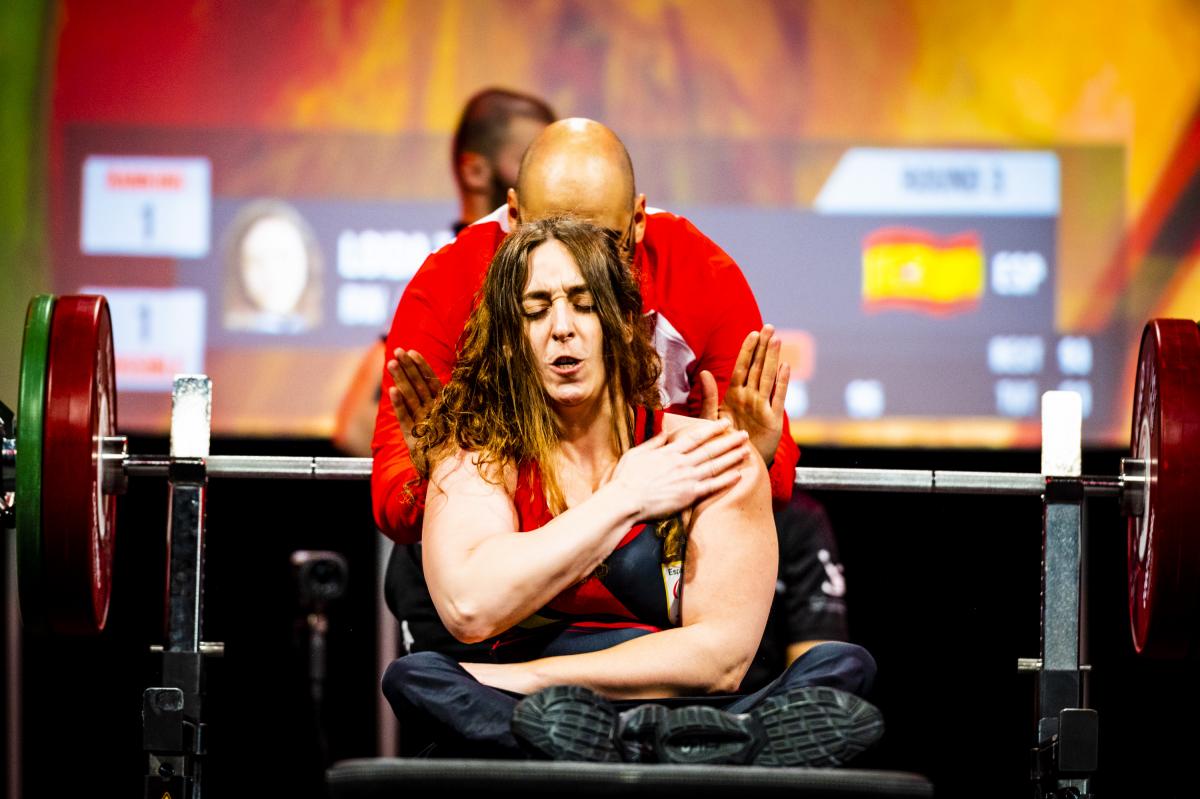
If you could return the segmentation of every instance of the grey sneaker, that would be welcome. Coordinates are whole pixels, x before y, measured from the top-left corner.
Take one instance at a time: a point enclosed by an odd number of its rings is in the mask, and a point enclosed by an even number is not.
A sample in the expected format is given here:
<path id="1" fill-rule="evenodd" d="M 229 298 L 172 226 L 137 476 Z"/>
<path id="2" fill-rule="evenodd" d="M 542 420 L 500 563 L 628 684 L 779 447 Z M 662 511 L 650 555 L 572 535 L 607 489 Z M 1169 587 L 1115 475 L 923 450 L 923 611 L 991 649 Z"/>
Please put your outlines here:
<path id="1" fill-rule="evenodd" d="M 883 719 L 877 708 L 857 696 L 829 687 L 805 687 L 769 698 L 748 714 L 733 714 L 705 706 L 686 707 L 670 711 L 659 728 L 656 745 L 659 762 L 682 763 L 727 763 L 779 767 L 823 767 L 844 765 L 883 736 Z"/>
<path id="2" fill-rule="evenodd" d="M 536 757 L 559 760 L 599 762 L 619 762 L 621 758 L 614 738 L 617 725 L 617 713 L 612 703 L 590 690 L 579 686 L 553 686 L 530 695 L 516 704 L 511 721 L 512 734 L 524 748 Z"/>

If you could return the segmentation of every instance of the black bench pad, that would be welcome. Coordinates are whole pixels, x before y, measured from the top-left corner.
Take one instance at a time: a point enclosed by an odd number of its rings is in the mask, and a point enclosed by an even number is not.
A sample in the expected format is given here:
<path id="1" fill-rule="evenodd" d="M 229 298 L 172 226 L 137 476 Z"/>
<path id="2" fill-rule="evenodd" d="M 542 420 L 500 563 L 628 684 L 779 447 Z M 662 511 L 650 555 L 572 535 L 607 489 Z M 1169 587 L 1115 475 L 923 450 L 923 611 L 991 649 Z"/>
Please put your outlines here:
<path id="1" fill-rule="evenodd" d="M 764 799 L 768 797 L 801 797 L 805 799 L 865 797 L 933 797 L 933 786 L 921 775 L 897 771 L 808 768 L 771 768 L 744 766 L 693 766 L 654 764 L 607 764 L 534 761 L 385 758 L 346 760 L 335 764 L 325 773 L 331 799 L 356 799 L 428 797 L 455 799 L 460 793 L 485 799 L 498 795 L 579 797 L 590 796 L 643 796 L 664 799 L 668 797 L 740 796 L 744 799 Z"/>

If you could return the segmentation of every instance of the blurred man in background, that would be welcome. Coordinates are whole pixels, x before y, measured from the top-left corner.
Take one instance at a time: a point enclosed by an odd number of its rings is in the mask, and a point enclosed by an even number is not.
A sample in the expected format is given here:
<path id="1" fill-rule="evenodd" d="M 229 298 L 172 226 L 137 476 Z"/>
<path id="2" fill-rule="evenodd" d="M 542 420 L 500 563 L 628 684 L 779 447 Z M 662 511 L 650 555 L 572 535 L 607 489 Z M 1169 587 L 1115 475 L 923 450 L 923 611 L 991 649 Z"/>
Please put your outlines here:
<path id="1" fill-rule="evenodd" d="M 460 196 L 460 218 L 453 228 L 455 235 L 465 227 L 505 204 L 508 189 L 516 186 L 521 159 L 529 145 L 556 117 L 552 109 L 538 98 L 502 89 L 487 89 L 474 95 L 465 107 L 453 140 L 452 157 L 454 173 Z"/>

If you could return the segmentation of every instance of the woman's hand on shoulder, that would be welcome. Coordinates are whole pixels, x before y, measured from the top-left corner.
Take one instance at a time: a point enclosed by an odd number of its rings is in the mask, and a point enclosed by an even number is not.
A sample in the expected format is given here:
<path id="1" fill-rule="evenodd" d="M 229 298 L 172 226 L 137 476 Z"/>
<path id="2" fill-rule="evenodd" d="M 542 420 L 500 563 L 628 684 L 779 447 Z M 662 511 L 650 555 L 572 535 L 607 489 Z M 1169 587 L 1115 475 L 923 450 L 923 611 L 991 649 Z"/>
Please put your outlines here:
<path id="1" fill-rule="evenodd" d="M 613 478 L 638 504 L 640 518 L 662 518 L 682 510 L 709 496 L 728 488 L 740 480 L 741 468 L 752 451 L 747 444 L 748 436 L 744 431 L 733 430 L 729 421 L 686 420 L 686 424 L 674 425 L 640 445 L 625 452 L 618 463 Z"/>

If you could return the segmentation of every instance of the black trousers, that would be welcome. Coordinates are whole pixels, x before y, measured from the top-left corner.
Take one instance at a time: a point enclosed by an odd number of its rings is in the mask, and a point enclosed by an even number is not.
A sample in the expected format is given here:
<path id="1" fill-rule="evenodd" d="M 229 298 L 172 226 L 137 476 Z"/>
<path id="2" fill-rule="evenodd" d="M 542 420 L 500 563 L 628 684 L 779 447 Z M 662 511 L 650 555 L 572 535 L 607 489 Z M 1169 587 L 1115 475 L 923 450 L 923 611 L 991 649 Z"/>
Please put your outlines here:
<path id="1" fill-rule="evenodd" d="M 432 755 L 450 757 L 519 758 L 524 756 L 510 729 L 511 714 L 522 695 L 482 685 L 449 656 L 433 652 L 419 652 L 395 660 L 386 670 L 381 686 L 400 722 L 404 751 L 411 755 L 423 750 Z M 770 696 L 781 695 L 792 689 L 810 686 L 833 687 L 862 697 L 869 691 L 876 672 L 874 659 L 863 647 L 846 643 L 827 643 L 814 646 L 775 680 L 752 694 L 613 701 L 619 712 L 650 701 L 670 707 L 700 704 L 712 705 L 732 713 L 748 713 Z"/>

